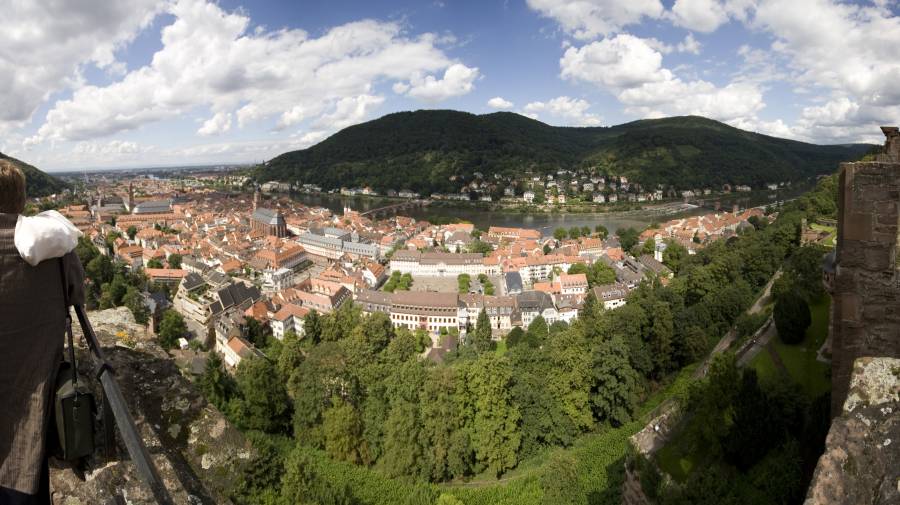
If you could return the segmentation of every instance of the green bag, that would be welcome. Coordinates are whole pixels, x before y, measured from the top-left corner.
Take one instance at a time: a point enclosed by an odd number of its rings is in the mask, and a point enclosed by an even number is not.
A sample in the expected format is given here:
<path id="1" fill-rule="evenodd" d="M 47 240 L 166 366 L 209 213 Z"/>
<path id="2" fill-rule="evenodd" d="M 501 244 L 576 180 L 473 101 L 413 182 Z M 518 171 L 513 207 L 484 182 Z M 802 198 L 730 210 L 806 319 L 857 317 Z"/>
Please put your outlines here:
<path id="1" fill-rule="evenodd" d="M 56 457 L 68 461 L 74 461 L 94 453 L 94 432 L 95 406 L 93 394 L 78 384 L 72 327 L 72 320 L 69 307 L 68 288 L 62 258 L 59 262 L 63 284 L 66 318 L 66 328 L 69 360 L 60 362 L 56 380 L 54 410 L 55 426 L 59 443 Z"/>

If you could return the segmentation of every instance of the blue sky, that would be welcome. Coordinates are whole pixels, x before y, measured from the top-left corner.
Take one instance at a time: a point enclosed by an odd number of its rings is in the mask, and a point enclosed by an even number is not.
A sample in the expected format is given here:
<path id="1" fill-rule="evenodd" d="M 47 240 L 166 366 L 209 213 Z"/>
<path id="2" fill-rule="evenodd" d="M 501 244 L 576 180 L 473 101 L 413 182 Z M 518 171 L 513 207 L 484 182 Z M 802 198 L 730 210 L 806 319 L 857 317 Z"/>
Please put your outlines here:
<path id="1" fill-rule="evenodd" d="M 900 19 L 896 0 L 851 3 L 834 0 L 446 0 L 436 1 L 89 0 L 52 6 L 47 2 L 15 2 L 3 8 L 17 24 L 0 34 L 0 151 L 49 170 L 263 161 L 288 150 L 308 147 L 344 127 L 400 110 L 451 108 L 480 114 L 503 110 L 522 113 L 553 125 L 606 126 L 642 118 L 698 113 L 749 130 L 818 143 L 880 142 L 878 124 L 896 124 L 900 118 L 900 58 Z"/>

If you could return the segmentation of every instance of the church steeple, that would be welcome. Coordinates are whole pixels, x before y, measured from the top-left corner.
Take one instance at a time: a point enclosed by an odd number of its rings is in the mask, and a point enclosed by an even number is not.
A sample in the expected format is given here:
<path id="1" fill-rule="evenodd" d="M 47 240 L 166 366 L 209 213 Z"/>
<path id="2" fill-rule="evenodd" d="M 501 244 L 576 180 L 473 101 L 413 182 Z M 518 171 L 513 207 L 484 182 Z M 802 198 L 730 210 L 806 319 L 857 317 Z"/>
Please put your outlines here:
<path id="1" fill-rule="evenodd" d="M 129 180 L 128 193 L 128 211 L 133 213 L 134 209 L 134 195 L 133 182 Z"/>

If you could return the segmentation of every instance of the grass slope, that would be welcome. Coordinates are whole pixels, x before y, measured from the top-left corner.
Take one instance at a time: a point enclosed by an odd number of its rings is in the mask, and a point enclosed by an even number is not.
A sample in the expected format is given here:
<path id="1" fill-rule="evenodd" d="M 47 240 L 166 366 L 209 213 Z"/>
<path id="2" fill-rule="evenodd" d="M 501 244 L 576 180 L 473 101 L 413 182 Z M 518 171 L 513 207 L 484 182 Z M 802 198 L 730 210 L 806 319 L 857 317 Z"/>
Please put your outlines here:
<path id="1" fill-rule="evenodd" d="M 18 167 L 24 172 L 26 179 L 26 193 L 29 198 L 47 196 L 51 194 L 58 193 L 67 188 L 67 184 L 60 180 L 43 172 L 35 167 L 19 160 L 0 153 L 0 160 L 8 160 Z"/>
<path id="2" fill-rule="evenodd" d="M 495 173 L 517 176 L 529 171 L 540 174 L 581 167 L 596 167 L 604 173 L 626 176 L 649 187 L 666 183 L 680 188 L 713 187 L 726 183 L 761 186 L 765 183 L 800 179 L 834 171 L 840 161 L 858 158 L 871 147 L 864 145 L 820 146 L 747 132 L 704 117 L 689 116 L 637 121 L 611 127 L 554 127 L 514 113 L 504 112 L 482 115 L 446 110 L 393 113 L 378 119 L 346 128 L 310 148 L 281 154 L 256 171 L 260 180 L 288 180 L 319 184 L 327 189 L 345 186 L 370 186 L 380 191 L 409 188 L 423 193 L 459 191 L 460 181 L 471 180 L 476 171 L 488 177 Z"/>

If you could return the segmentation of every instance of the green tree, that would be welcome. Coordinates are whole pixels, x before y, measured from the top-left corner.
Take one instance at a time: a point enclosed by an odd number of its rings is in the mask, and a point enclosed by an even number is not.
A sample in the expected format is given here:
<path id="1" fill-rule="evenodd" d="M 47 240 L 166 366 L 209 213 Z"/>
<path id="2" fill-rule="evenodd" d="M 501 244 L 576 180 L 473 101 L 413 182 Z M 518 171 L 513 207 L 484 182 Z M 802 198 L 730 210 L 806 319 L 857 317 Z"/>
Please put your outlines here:
<path id="1" fill-rule="evenodd" d="M 506 336 L 506 342 L 508 347 L 513 347 L 517 345 L 522 342 L 525 336 L 525 333 L 520 326 L 514 326 Z"/>
<path id="2" fill-rule="evenodd" d="M 128 286 L 125 294 L 122 299 L 123 304 L 131 311 L 137 323 L 145 326 L 149 321 L 150 312 L 148 307 L 145 305 L 143 297 L 139 291 L 132 286 Z"/>
<path id="3" fill-rule="evenodd" d="M 608 228 L 601 224 L 597 224 L 595 227 L 595 233 L 597 233 L 600 238 L 605 240 L 608 237 L 609 233 Z"/>
<path id="4" fill-rule="evenodd" d="M 670 239 L 666 241 L 666 248 L 663 254 L 663 263 L 674 272 L 678 273 L 681 266 L 688 257 L 688 252 L 686 248 L 678 242 Z"/>
<path id="5" fill-rule="evenodd" d="M 463 294 L 468 293 L 471 286 L 471 278 L 469 274 L 464 273 L 459 275 L 457 279 L 458 281 L 458 289 L 459 293 Z"/>
<path id="6" fill-rule="evenodd" d="M 282 503 L 304 505 L 356 505 L 358 502 L 354 497 L 347 485 L 336 484 L 325 475 L 321 474 L 317 468 L 315 457 L 308 452 L 308 450 L 298 445 L 290 454 L 285 463 L 285 471 L 281 493 Z"/>
<path id="7" fill-rule="evenodd" d="M 552 372 L 546 379 L 546 386 L 565 415 L 569 417 L 577 429 L 585 430 L 593 425 L 590 406 L 590 392 L 592 379 L 591 356 L 585 339 L 582 333 L 573 329 L 567 329 L 553 335 L 545 344 L 545 356 Z"/>
<path id="8" fill-rule="evenodd" d="M 282 344 L 282 348 L 277 361 L 277 368 L 282 382 L 287 383 L 294 370 L 296 370 L 303 362 L 305 358 L 300 339 L 294 331 L 289 331 L 284 334 Z"/>
<path id="9" fill-rule="evenodd" d="M 368 459 L 366 444 L 362 434 L 363 428 L 359 413 L 350 405 L 338 399 L 334 399 L 331 407 L 324 412 L 323 429 L 325 437 L 325 449 L 332 458 L 358 464 Z"/>
<path id="10" fill-rule="evenodd" d="M 580 274 L 588 274 L 589 270 L 587 265 L 583 263 L 574 263 L 568 268 L 567 274 L 571 275 Z"/>
<path id="11" fill-rule="evenodd" d="M 589 284 L 591 287 L 614 283 L 616 280 L 616 276 L 615 271 L 601 260 L 596 260 L 590 267 L 587 273 Z"/>
<path id="12" fill-rule="evenodd" d="M 511 401 L 509 390 L 512 378 L 512 374 L 507 360 L 492 353 L 483 353 L 468 371 L 471 397 L 474 410 L 472 438 L 477 460 L 493 474 L 499 476 L 505 471 L 514 467 L 517 462 L 517 452 L 521 443 L 521 436 L 517 428 L 520 418 L 519 410 Z"/>
<path id="13" fill-rule="evenodd" d="M 644 254 L 653 255 L 655 251 L 656 244 L 655 239 L 652 238 L 645 240 L 640 251 Z"/>
<path id="14" fill-rule="evenodd" d="M 146 267 L 147 268 L 154 268 L 158 269 L 163 268 L 163 263 L 157 258 L 152 258 L 147 262 Z"/>
<path id="15" fill-rule="evenodd" d="M 556 228 L 553 233 L 554 238 L 558 241 L 561 241 L 566 239 L 568 235 L 567 229 L 563 228 Z"/>
<path id="16" fill-rule="evenodd" d="M 806 329 L 811 325 L 811 318 L 809 306 L 806 301 L 799 295 L 792 293 L 786 293 L 779 297 L 776 301 L 773 314 L 775 324 L 779 334 L 779 337 L 784 343 L 793 345 L 798 344 L 804 340 Z"/>
<path id="17" fill-rule="evenodd" d="M 490 243 L 484 242 L 480 240 L 475 240 L 469 245 L 468 250 L 471 253 L 475 253 L 479 254 L 486 255 L 493 251 L 493 247 Z"/>
<path id="18" fill-rule="evenodd" d="M 304 328 L 304 334 L 305 338 L 310 340 L 312 344 L 317 344 L 321 341 L 322 331 L 321 318 L 316 310 L 311 310 L 304 318 L 303 324 Z"/>
<path id="19" fill-rule="evenodd" d="M 203 373 L 199 379 L 199 384 L 200 388 L 207 400 L 221 410 L 224 410 L 229 400 L 233 397 L 236 387 L 232 378 L 225 370 L 223 361 L 217 352 L 210 352 L 207 357 L 207 361 Z"/>
<path id="20" fill-rule="evenodd" d="M 130 240 L 134 240 L 138 230 L 137 229 L 134 225 L 130 225 L 132 226 L 129 226 L 126 232 Z"/>
<path id="21" fill-rule="evenodd" d="M 547 339 L 549 335 L 549 328 L 545 319 L 539 315 L 532 320 L 532 321 L 529 325 L 525 337 L 524 342 L 533 348 L 540 347 Z"/>
<path id="22" fill-rule="evenodd" d="M 581 235 L 581 228 L 576 226 L 572 226 L 568 231 L 568 236 L 573 239 L 578 239 Z"/>
<path id="23" fill-rule="evenodd" d="M 631 251 L 633 247 L 637 244 L 639 237 L 639 232 L 630 226 L 629 228 L 620 228 L 616 232 L 623 250 L 626 251 Z"/>
<path id="24" fill-rule="evenodd" d="M 177 344 L 177 340 L 182 337 L 187 333 L 187 327 L 181 314 L 173 310 L 169 309 L 164 312 L 158 335 L 160 345 L 166 349 L 174 348 Z"/>
<path id="25" fill-rule="evenodd" d="M 483 309 L 479 314 L 474 332 L 473 331 L 472 344 L 478 353 L 493 351 L 495 348 L 495 343 L 492 339 L 492 330 L 490 320 L 487 314 L 487 310 Z"/>
<path id="26" fill-rule="evenodd" d="M 258 349 L 263 349 L 267 347 L 272 334 L 270 328 L 252 317 L 245 317 L 243 329 L 244 330 L 245 338 Z"/>
<path id="27" fill-rule="evenodd" d="M 250 357 L 242 360 L 237 369 L 235 380 L 240 394 L 238 399 L 235 413 L 237 424 L 244 429 L 263 431 L 269 433 L 282 433 L 286 431 L 290 420 L 290 402 L 284 385 L 280 380 L 275 365 L 265 358 L 261 357 Z"/>
<path id="28" fill-rule="evenodd" d="M 674 341 L 675 349 L 675 357 L 681 365 L 686 365 L 694 362 L 700 359 L 706 351 L 708 344 L 708 339 L 703 329 L 695 325 L 690 325 L 680 338 Z"/>
<path id="29" fill-rule="evenodd" d="M 591 231 L 590 227 L 585 225 L 586 226 L 581 226 L 580 231 L 580 235 L 583 237 L 588 237 L 591 235 Z"/>
<path id="30" fill-rule="evenodd" d="M 672 368 L 672 353 L 674 330 L 674 326 L 672 313 L 668 304 L 661 301 L 653 304 L 653 321 L 650 329 L 649 344 L 649 348 L 653 365 L 654 374 L 658 379 L 667 374 Z"/>
<path id="31" fill-rule="evenodd" d="M 640 384 L 640 377 L 630 364 L 627 347 L 621 337 L 615 336 L 596 343 L 593 352 L 593 386 L 591 392 L 591 403 L 594 414 L 599 420 L 607 420 L 615 427 L 631 420 L 631 416 L 637 403 Z"/>
<path id="32" fill-rule="evenodd" d="M 180 269 L 182 262 L 182 255 L 175 253 L 168 255 L 167 261 L 170 268 L 175 269 Z"/>
<path id="33" fill-rule="evenodd" d="M 574 456 L 566 452 L 556 451 L 550 457 L 545 466 L 540 478 L 540 486 L 543 492 L 542 505 L 581 505 L 587 503 L 586 495 L 582 489 L 578 472 L 578 462 Z"/>

